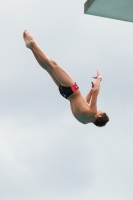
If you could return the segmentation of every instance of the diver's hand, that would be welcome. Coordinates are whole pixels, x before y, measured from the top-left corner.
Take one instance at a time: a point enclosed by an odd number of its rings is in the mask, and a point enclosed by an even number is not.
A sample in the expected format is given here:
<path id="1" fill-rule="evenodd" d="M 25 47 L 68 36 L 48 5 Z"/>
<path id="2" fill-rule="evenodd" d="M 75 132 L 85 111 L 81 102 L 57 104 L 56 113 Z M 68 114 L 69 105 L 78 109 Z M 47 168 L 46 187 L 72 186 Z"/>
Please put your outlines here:
<path id="1" fill-rule="evenodd" d="M 92 82 L 91 81 L 92 87 L 93 89 L 95 84 Z"/>
<path id="2" fill-rule="evenodd" d="M 95 76 L 91 77 L 95 79 L 100 78 L 100 81 L 102 81 L 102 77 L 101 77 L 99 69 L 97 69 L 97 76 Z"/>

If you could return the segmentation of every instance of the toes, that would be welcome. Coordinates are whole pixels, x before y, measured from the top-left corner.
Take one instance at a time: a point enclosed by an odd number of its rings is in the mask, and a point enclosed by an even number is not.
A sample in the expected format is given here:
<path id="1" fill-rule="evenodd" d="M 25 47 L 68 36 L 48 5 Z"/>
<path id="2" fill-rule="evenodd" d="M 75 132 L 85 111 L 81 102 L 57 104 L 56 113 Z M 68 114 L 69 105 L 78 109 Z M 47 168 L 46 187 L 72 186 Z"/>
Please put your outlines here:
<path id="1" fill-rule="evenodd" d="M 24 30 L 23 34 L 23 38 L 26 38 L 26 36 L 28 32 L 27 30 Z"/>
<path id="2" fill-rule="evenodd" d="M 25 30 L 24 30 L 23 34 L 27 34 L 25 33 L 29 31 Z"/>

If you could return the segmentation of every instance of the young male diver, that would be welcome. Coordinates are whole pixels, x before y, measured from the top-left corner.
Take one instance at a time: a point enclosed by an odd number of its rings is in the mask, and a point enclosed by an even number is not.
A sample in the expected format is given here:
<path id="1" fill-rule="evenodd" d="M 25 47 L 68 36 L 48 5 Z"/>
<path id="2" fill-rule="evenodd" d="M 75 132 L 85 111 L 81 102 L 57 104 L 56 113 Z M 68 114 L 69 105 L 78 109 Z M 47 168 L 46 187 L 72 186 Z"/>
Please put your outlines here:
<path id="1" fill-rule="evenodd" d="M 73 115 L 80 123 L 85 124 L 92 123 L 99 127 L 105 126 L 109 119 L 105 112 L 101 111 L 97 109 L 97 102 L 98 96 L 100 89 L 100 82 L 103 80 L 98 69 L 97 71 L 97 75 L 92 78 L 96 79 L 95 85 L 92 81 L 92 87 L 90 91 L 86 97 L 82 96 L 82 95 L 79 88 L 77 84 L 67 72 L 62 68 L 54 61 L 45 54 L 40 48 L 30 33 L 26 30 L 25 30 L 23 34 L 23 37 L 27 48 L 31 49 L 31 50 L 40 66 L 47 71 L 59 89 L 60 94 L 65 98 L 70 101 L 70 105 Z"/>

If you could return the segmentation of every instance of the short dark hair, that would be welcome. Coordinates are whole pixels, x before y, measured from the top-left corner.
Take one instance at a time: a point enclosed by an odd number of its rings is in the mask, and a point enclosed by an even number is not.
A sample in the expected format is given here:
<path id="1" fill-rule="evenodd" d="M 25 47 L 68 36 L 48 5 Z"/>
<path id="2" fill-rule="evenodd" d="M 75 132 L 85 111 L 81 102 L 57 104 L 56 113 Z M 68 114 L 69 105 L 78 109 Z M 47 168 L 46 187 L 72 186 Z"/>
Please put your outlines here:
<path id="1" fill-rule="evenodd" d="M 93 122 L 96 126 L 101 127 L 106 125 L 106 124 L 109 120 L 109 118 L 106 113 L 102 113 L 102 115 L 101 113 L 102 117 L 98 117 L 95 122 Z"/>

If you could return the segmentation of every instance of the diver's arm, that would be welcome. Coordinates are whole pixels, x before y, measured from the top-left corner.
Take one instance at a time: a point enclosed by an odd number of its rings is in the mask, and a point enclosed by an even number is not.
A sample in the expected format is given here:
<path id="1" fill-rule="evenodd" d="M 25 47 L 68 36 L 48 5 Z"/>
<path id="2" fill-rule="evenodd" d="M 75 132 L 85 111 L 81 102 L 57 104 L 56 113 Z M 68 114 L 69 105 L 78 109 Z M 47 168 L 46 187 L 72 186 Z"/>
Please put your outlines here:
<path id="1" fill-rule="evenodd" d="M 88 104 L 89 104 L 91 100 L 92 94 L 92 88 L 88 94 L 87 93 L 86 100 Z"/>
<path id="2" fill-rule="evenodd" d="M 93 92 L 94 91 L 98 93 L 99 93 L 100 89 L 100 83 L 102 78 L 100 77 L 102 76 L 98 76 L 93 88 Z"/>
<path id="3" fill-rule="evenodd" d="M 92 109 L 95 113 L 97 109 L 97 100 L 100 89 L 100 83 L 102 78 L 100 77 L 102 76 L 98 76 L 95 84 L 94 85 L 93 89 L 92 90 L 92 96 L 90 105 L 91 111 Z"/>

